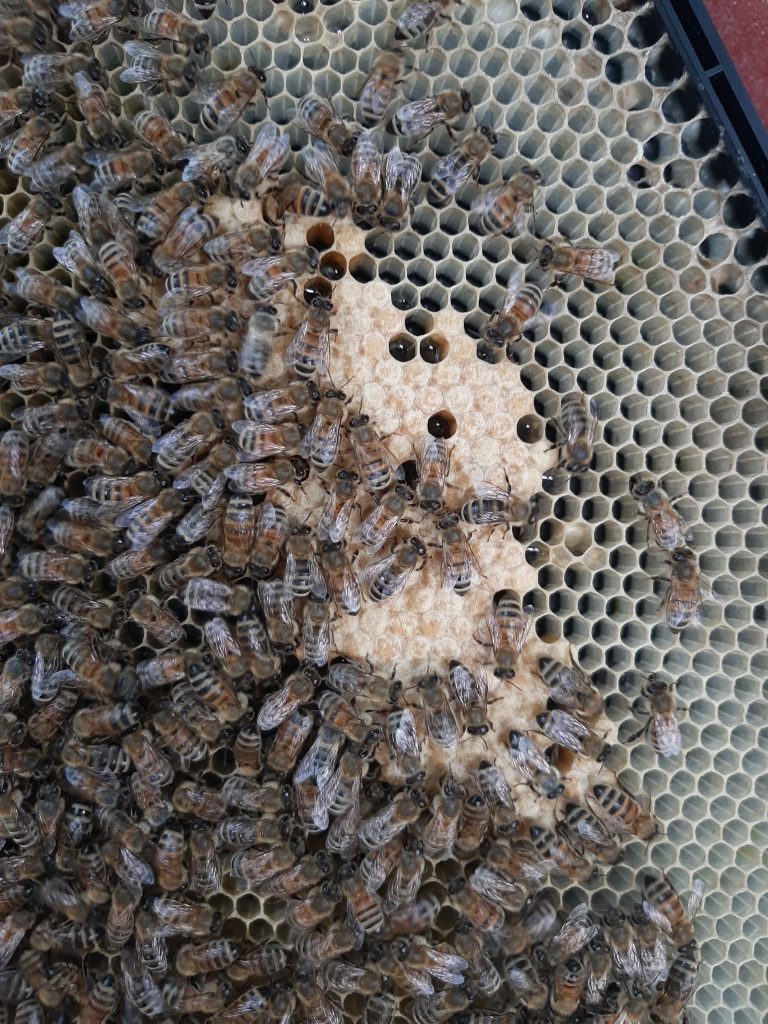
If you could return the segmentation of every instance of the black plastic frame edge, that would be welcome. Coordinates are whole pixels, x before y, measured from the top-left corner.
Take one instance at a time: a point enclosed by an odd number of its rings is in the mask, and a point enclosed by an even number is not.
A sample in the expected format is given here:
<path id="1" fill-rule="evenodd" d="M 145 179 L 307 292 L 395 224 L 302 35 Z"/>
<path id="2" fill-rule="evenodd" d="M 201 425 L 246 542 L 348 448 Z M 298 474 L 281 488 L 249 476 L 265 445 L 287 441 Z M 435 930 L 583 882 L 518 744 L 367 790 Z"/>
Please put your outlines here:
<path id="1" fill-rule="evenodd" d="M 706 106 L 723 129 L 726 143 L 736 159 L 745 183 L 756 199 L 762 219 L 768 225 L 768 135 L 748 95 L 721 39 L 703 3 L 698 0 L 653 0 L 664 23 L 671 41 L 678 50 L 702 94 Z"/>

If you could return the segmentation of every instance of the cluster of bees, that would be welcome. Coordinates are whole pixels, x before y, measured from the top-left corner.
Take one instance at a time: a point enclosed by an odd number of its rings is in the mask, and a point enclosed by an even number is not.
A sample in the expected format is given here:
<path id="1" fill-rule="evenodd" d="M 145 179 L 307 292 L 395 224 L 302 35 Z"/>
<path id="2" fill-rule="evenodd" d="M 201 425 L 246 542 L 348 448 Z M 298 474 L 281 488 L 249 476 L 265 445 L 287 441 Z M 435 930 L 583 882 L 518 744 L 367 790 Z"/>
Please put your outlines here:
<path id="1" fill-rule="evenodd" d="M 541 498 L 482 483 L 454 512 L 444 507 L 451 449 L 443 436 L 424 439 L 413 476 L 399 474 L 368 416 L 346 414 L 347 396 L 326 377 L 334 335 L 332 296 L 312 247 L 284 248 L 286 217 L 350 217 L 361 227 L 395 231 L 407 222 L 423 170 L 410 145 L 440 126 L 451 132 L 472 107 L 468 93 L 453 90 L 400 106 L 385 124 L 396 144 L 385 154 L 383 128 L 412 47 L 451 11 L 451 3 L 421 0 L 407 4 L 361 91 L 357 131 L 321 96 L 298 101 L 295 122 L 317 141 L 303 154 L 302 175 L 279 175 L 291 145 L 268 120 L 251 141 L 232 133 L 247 106 L 265 95 L 266 73 L 252 65 L 233 72 L 204 94 L 199 79 L 211 45 L 203 24 L 156 0 L 77 0 L 59 5 L 1 0 L 0 51 L 19 60 L 23 82 L 0 95 L 3 158 L 32 198 L 0 232 L 7 259 L 0 347 L 11 425 L 0 437 L 0 643 L 0 1010 L 12 1021 L 187 1020 L 337 1024 L 352 1015 L 372 1024 L 390 1022 L 401 1004 L 416 1024 L 571 1021 L 675 1023 L 695 988 L 698 958 L 692 922 L 700 890 L 685 907 L 667 879 L 649 876 L 633 911 L 593 915 L 584 903 L 565 915 L 545 881 L 549 873 L 583 884 L 622 859 L 626 840 L 652 840 L 658 828 L 648 805 L 597 769 L 610 751 L 597 729 L 603 699 L 578 666 L 539 659 L 549 702 L 535 720 L 546 751 L 521 727 L 505 736 L 504 765 L 485 759 L 432 785 L 431 754 L 453 758 L 463 738 L 489 735 L 488 681 L 459 662 L 406 680 L 347 659 L 332 646 L 332 618 L 395 599 L 425 564 L 426 543 L 401 531 L 413 512 L 437 527 L 443 584 L 460 599 L 480 577 L 466 529 L 504 526 L 531 537 L 541 514 Z M 495 686 L 512 681 L 532 620 L 519 593 L 510 588 L 495 594 L 486 620 Z M 538 172 L 526 168 L 507 182 L 478 191 L 475 212 L 487 233 L 521 232 L 532 209 Z M 659 546 L 675 553 L 668 612 L 682 628 L 686 529 L 658 487 L 632 481 Z M 479 126 L 434 166 L 425 199 L 439 207 L 475 178 L 496 137 Z M 543 291 L 518 272 L 479 344 L 501 353 L 541 316 Z M 564 398 L 559 423 L 560 467 L 569 474 L 589 469 L 597 420 L 594 406 L 577 392 Z M 122 80 L 143 84 L 148 104 L 130 123 L 120 116 L 91 45 L 111 35 L 126 53 Z M 607 283 L 617 258 L 611 251 L 545 243 L 537 268 Z M 256 942 L 215 898 L 221 891 L 259 894 L 285 934 L 279 941 Z M 680 752 L 672 687 L 652 678 L 648 732 L 660 754 Z M 192 145 L 151 100 L 154 91 L 197 90 L 204 140 Z M 55 217 L 71 227 L 53 253 L 74 287 L 20 265 Z M 261 385 L 283 327 L 275 303 L 302 282 L 302 319 L 282 355 L 282 379 Z M 225 232 L 206 205 L 221 190 L 254 206 L 251 226 Z M 517 784 L 556 808 L 554 825 L 521 817 L 514 801 Z M 596 766 L 583 802 L 570 796 L 561 768 L 577 756 Z M 302 502 L 307 478 L 323 482 L 323 506 L 308 510 Z M 61 144 L 57 132 L 76 126 L 77 141 Z"/>

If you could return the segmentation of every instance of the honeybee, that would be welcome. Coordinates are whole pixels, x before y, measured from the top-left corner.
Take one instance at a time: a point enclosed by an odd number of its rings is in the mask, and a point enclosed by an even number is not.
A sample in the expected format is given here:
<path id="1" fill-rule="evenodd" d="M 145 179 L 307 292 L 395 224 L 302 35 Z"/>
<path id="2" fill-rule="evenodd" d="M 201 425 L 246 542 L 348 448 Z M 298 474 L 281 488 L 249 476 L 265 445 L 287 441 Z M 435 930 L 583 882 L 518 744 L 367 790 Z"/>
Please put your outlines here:
<path id="1" fill-rule="evenodd" d="M 69 313 L 73 312 L 77 307 L 79 297 L 73 292 L 66 288 L 62 287 L 45 275 L 19 267 L 15 271 L 15 282 L 3 282 L 3 290 L 9 295 L 20 298 L 31 304 L 45 307 L 52 311 L 59 310 Z"/>
<path id="2" fill-rule="evenodd" d="M 368 516 L 361 523 L 355 532 L 353 539 L 363 544 L 371 554 L 377 553 L 394 532 L 401 521 L 406 507 L 406 489 L 399 484 L 395 490 L 384 495 L 379 503 L 375 504 Z"/>
<path id="3" fill-rule="evenodd" d="M 539 312 L 543 295 L 541 290 L 537 285 L 525 283 L 523 268 L 515 268 L 509 275 L 506 294 L 501 310 L 496 312 L 488 322 L 483 331 L 483 342 L 491 353 L 498 352 L 519 338 L 523 332 L 533 327 L 542 320 L 542 316 Z"/>
<path id="4" fill-rule="evenodd" d="M 327 599 L 327 591 L 313 547 L 308 526 L 294 528 L 286 544 L 286 563 L 284 577 L 284 585 L 287 593 L 292 598 L 307 598 L 311 595 L 321 600 Z"/>
<path id="5" fill-rule="evenodd" d="M 235 354 L 216 348 L 210 348 L 205 351 L 187 351 L 168 359 L 160 369 L 159 375 L 163 381 L 183 384 L 203 380 L 209 380 L 236 369 L 237 361 Z M 211 282 L 209 286 L 200 281 L 196 287 L 203 289 L 207 287 L 211 290 L 216 286 Z M 224 266 L 214 265 L 210 269 L 214 267 L 224 271 Z M 190 291 L 196 286 L 189 282 Z M 215 279 L 218 275 L 209 275 Z"/>
<path id="6" fill-rule="evenodd" d="M 536 184 L 541 181 L 541 171 L 525 166 L 522 171 L 503 184 L 486 188 L 471 202 L 471 208 L 479 214 L 481 228 L 487 234 L 519 234 L 525 229 L 528 216 L 532 213 Z"/>
<path id="7" fill-rule="evenodd" d="M 7 364 L 0 367 L 0 378 L 11 382 L 16 390 L 21 392 L 38 391 L 60 391 L 67 385 L 67 379 L 62 369 L 52 364 Z"/>
<path id="8" fill-rule="evenodd" d="M 593 784 L 592 793 L 598 804 L 609 818 L 606 824 L 620 834 L 633 835 L 642 840 L 650 841 L 658 832 L 659 826 L 650 811 L 650 798 L 645 799 L 642 804 L 627 792 L 617 779 L 617 787 L 600 784 Z"/>
<path id="9" fill-rule="evenodd" d="M 494 597 L 491 612 L 487 614 L 486 621 L 490 637 L 490 644 L 480 641 L 485 646 L 492 646 L 495 658 L 494 674 L 497 678 L 511 679 L 515 676 L 517 663 L 532 623 L 531 615 L 532 607 L 523 608 L 519 595 L 513 590 L 507 589 L 498 592 Z"/>
<path id="10" fill-rule="evenodd" d="M 39 111 L 51 105 L 52 97 L 40 88 L 24 85 L 0 91 L 0 128 L 5 128 L 17 122 L 19 118 L 29 115 L 35 111 Z"/>
<path id="11" fill-rule="evenodd" d="M 563 245 L 556 245 L 546 242 L 537 260 L 538 267 L 544 270 L 551 270 L 558 276 L 574 275 L 597 284 L 614 284 L 614 265 L 619 261 L 619 255 L 612 250 L 594 247 Z"/>
<path id="12" fill-rule="evenodd" d="M 137 1009 L 139 1013 L 152 1016 L 160 1016 L 168 1010 L 160 988 L 144 965 L 136 951 L 130 951 L 123 954 L 121 962 L 123 986 L 127 1003 Z"/>
<path id="13" fill-rule="evenodd" d="M 554 1013 L 562 1017 L 568 1017 L 577 1011 L 584 990 L 587 982 L 587 972 L 584 962 L 578 957 L 570 956 L 555 967 L 552 980 L 552 987 L 550 995 L 550 1005 Z"/>
<path id="14" fill-rule="evenodd" d="M 597 717 L 602 711 L 603 701 L 601 696 L 579 668 L 575 665 L 567 666 L 560 662 L 550 658 L 539 658 L 540 677 L 549 688 L 549 701 L 556 706 L 588 719 Z"/>
<path id="15" fill-rule="evenodd" d="M 103 38 L 112 26 L 117 24 L 130 14 L 135 16 L 141 13 L 141 6 L 138 0 L 72 0 L 72 2 L 59 5 L 59 13 L 70 21 L 69 32 L 72 42 L 95 42 Z"/>
<path id="16" fill-rule="evenodd" d="M 378 207 L 378 218 L 380 226 L 386 230 L 399 231 L 404 228 L 412 208 L 412 196 L 419 183 L 421 176 L 421 164 L 419 158 L 413 154 L 403 154 L 399 148 L 392 148 L 387 155 L 384 167 L 384 185 L 382 198 Z"/>
<path id="17" fill-rule="evenodd" d="M 305 381 L 315 376 L 325 376 L 330 350 L 331 338 L 336 336 L 336 332 L 330 328 L 330 313 L 333 307 L 328 303 L 319 300 L 311 304 L 302 322 L 285 351 L 284 362 L 301 380 Z"/>
<path id="18" fill-rule="evenodd" d="M 478 931 L 493 933 L 498 931 L 504 923 L 504 910 L 498 905 L 487 900 L 468 886 L 464 878 L 459 877 L 453 879 L 448 885 L 448 892 L 450 901 L 458 912 L 464 915 Z"/>
<path id="19" fill-rule="evenodd" d="M 281 290 L 309 271 L 317 269 L 319 260 L 316 251 L 310 247 L 302 247 L 276 255 L 261 258 L 245 263 L 241 269 L 243 275 L 250 276 L 249 293 L 257 302 L 265 302 Z"/>
<path id="20" fill-rule="evenodd" d="M 133 933 L 134 927 L 134 914 L 138 901 L 135 895 L 124 886 L 119 883 L 112 891 L 111 901 L 105 929 L 105 937 L 107 949 L 115 951 L 124 947 Z"/>
<path id="21" fill-rule="evenodd" d="M 80 53 L 47 53 L 43 54 L 21 54 L 21 62 L 23 67 L 22 81 L 25 86 L 29 85 L 51 90 L 54 94 L 58 91 L 57 87 L 63 84 L 71 84 L 73 74 L 80 69 L 87 72 L 94 81 L 102 81 L 104 76 L 103 69 L 97 58 Z"/>
<path id="22" fill-rule="evenodd" d="M 251 595 L 247 587 L 241 586 L 233 586 L 226 583 L 205 578 L 191 578 L 184 589 L 184 601 L 190 609 L 216 614 L 229 615 L 239 615 L 244 613 L 251 604 Z"/>
<path id="23" fill-rule="evenodd" d="M 48 321 L 33 317 L 16 318 L 0 329 L 0 355 L 5 358 L 12 358 L 23 357 L 46 346 L 52 338 L 51 326 Z"/>
<path id="24" fill-rule="evenodd" d="M 415 798 L 407 794 L 397 796 L 392 802 L 361 823 L 359 830 L 359 838 L 366 849 L 377 849 L 391 842 L 411 824 L 420 818 L 422 808 Z"/>
<path id="25" fill-rule="evenodd" d="M 159 49 L 144 41 L 128 40 L 122 44 L 126 54 L 131 59 L 131 66 L 120 73 L 120 80 L 128 83 L 149 84 L 151 91 L 173 84 L 194 87 L 198 81 L 199 69 L 195 61 L 181 56 L 164 54 Z"/>
<path id="26" fill-rule="evenodd" d="M 412 44 L 423 36 L 429 37 L 429 33 L 439 21 L 450 20 L 450 13 L 454 0 L 411 0 L 399 17 L 395 29 L 395 39 L 407 41 Z"/>
<path id="27" fill-rule="evenodd" d="M 350 204 L 350 190 L 346 179 L 340 175 L 331 151 L 323 141 L 315 141 L 311 150 L 305 151 L 303 159 L 303 173 L 313 184 L 317 186 L 324 201 L 322 214 L 317 210 L 316 215 L 326 215 L 332 212 L 339 217 L 344 217 L 348 213 Z M 303 213 L 310 213 L 304 201 Z M 289 208 L 294 212 L 300 212 L 293 205 Z"/>
<path id="28" fill-rule="evenodd" d="M 36 551 L 20 555 L 16 564 L 16 570 L 22 578 L 38 582 L 60 582 L 74 584 L 90 583 L 96 571 L 96 562 L 79 555 L 71 555 L 55 552 Z"/>
<path id="29" fill-rule="evenodd" d="M 160 492 L 160 482 L 155 474 L 146 471 L 129 476 L 92 476 L 85 482 L 84 487 L 86 494 L 98 503 L 136 503 L 155 496 Z"/>
<path id="30" fill-rule="evenodd" d="M 582 392 L 573 392 L 564 396 L 562 400 L 560 417 L 556 424 L 560 438 L 562 456 L 559 465 L 571 474 L 588 471 L 592 461 L 592 445 L 597 425 L 597 404 L 594 398 L 589 400 Z"/>
<path id="31" fill-rule="evenodd" d="M 632 742 L 642 735 L 648 736 L 656 753 L 664 757 L 676 756 L 682 752 L 682 738 L 676 712 L 677 708 L 674 695 L 675 684 L 666 682 L 651 674 L 642 689 L 642 696 L 648 699 L 650 709 L 647 723 L 636 733 L 626 738 L 628 742 Z"/>
<path id="32" fill-rule="evenodd" d="M 162 333 L 176 341 L 189 340 L 220 334 L 239 334 L 241 324 L 238 314 L 231 310 L 221 309 L 204 309 L 192 307 L 188 308 L 177 308 L 165 313 L 162 320 Z"/>
<path id="33" fill-rule="evenodd" d="M 114 974 L 108 973 L 101 976 L 84 996 L 79 1011 L 80 1024 L 103 1024 L 115 1010 L 120 996 L 120 987 Z"/>
<path id="34" fill-rule="evenodd" d="M 192 260 L 196 250 L 214 234 L 218 226 L 217 218 L 199 211 L 196 205 L 190 205 L 180 212 L 158 246 L 154 248 L 152 258 L 154 264 L 159 271 L 169 274 L 181 269 Z"/>
<path id="35" fill-rule="evenodd" d="M 382 120 L 393 97 L 397 86 L 402 79 L 404 67 L 404 55 L 401 49 L 395 48 L 375 54 L 370 70 L 359 96 L 360 110 L 360 122 L 366 129 L 376 125 Z"/>
<path id="36" fill-rule="evenodd" d="M 229 483 L 230 488 L 239 492 L 251 494 L 263 494 L 274 488 L 278 488 L 293 481 L 295 477 L 294 466 L 286 459 L 279 459 L 272 462 L 266 462 L 251 464 L 241 464 L 231 465 L 225 468 L 224 475 Z"/>
<path id="37" fill-rule="evenodd" d="M 180 513 L 184 503 L 176 490 L 168 488 L 146 502 L 131 508 L 116 519 L 116 526 L 126 529 L 125 539 L 129 547 L 135 550 L 140 550 L 148 546 Z"/>
<path id="38" fill-rule="evenodd" d="M 282 242 L 280 236 L 273 230 L 262 224 L 254 224 L 249 227 L 218 236 L 205 243 L 204 250 L 212 259 L 237 264 L 245 260 L 270 251 L 275 251 L 281 248 Z"/>
<path id="39" fill-rule="evenodd" d="M 50 192 L 46 191 L 38 195 L 34 196 L 23 210 L 0 229 L 0 246 L 6 246 L 9 255 L 21 255 L 29 251 L 39 240 L 49 221 L 55 211 L 62 209 L 63 203 Z"/>
<path id="40" fill-rule="evenodd" d="M 411 102 L 399 108 L 390 121 L 388 127 L 394 135 L 417 140 L 428 136 L 438 125 L 443 124 L 450 136 L 454 136 L 453 123 L 472 110 L 472 101 L 468 90 L 462 89 L 458 92 L 446 91 L 424 99 Z"/>
<path id="41" fill-rule="evenodd" d="M 301 435 L 298 427 L 295 423 L 267 424 L 258 423 L 248 420 L 235 420 L 231 426 L 237 438 L 238 446 L 247 457 L 243 461 L 259 461 L 297 449 L 301 441 Z"/>
<path id="42" fill-rule="evenodd" d="M 84 161 L 94 168 L 91 184 L 93 188 L 114 191 L 131 184 L 137 180 L 144 180 L 152 176 L 155 170 L 154 158 L 145 149 L 110 151 L 105 152 L 85 151 L 83 155 Z M 126 46 L 132 45 L 128 42 Z"/>
<path id="43" fill-rule="evenodd" d="M 382 140 L 379 132 L 364 131 L 358 136 L 352 156 L 353 208 L 353 218 L 358 226 L 366 228 L 373 227 L 373 217 L 377 210 L 381 196 Z"/>
<path id="44" fill-rule="evenodd" d="M 250 316 L 240 347 L 238 359 L 240 369 L 247 374 L 258 378 L 264 373 L 270 358 L 273 341 L 279 330 L 279 326 L 276 317 L 269 312 L 258 310 Z M 289 418 L 288 415 L 275 418 L 252 415 L 246 407 L 245 414 L 258 422 L 277 423 Z M 248 396 L 259 408 L 258 402 L 262 397 L 262 393 Z M 266 395 L 274 394 L 267 391 Z"/>
<path id="45" fill-rule="evenodd" d="M 237 960 L 242 952 L 242 944 L 226 939 L 217 938 L 199 945 L 184 945 L 178 951 L 175 958 L 175 967 L 179 974 L 185 977 L 223 969 Z"/>
<path id="46" fill-rule="evenodd" d="M 652 532 L 658 546 L 668 551 L 674 551 L 692 542 L 693 533 L 681 515 L 672 507 L 668 497 L 662 489 L 649 480 L 644 480 L 638 476 L 632 476 L 629 481 L 630 494 L 638 500 L 640 513 L 644 515 L 647 521 L 649 546 Z"/>
<path id="47" fill-rule="evenodd" d="M 673 552 L 671 556 L 671 567 L 669 585 L 666 596 L 666 617 L 669 628 L 674 631 L 679 631 L 690 625 L 696 626 L 701 624 L 701 609 L 702 601 L 711 596 L 711 591 L 702 581 L 695 553 L 687 546 Z"/>
<path id="48" fill-rule="evenodd" d="M 85 120 L 89 133 L 97 143 L 107 145 L 117 145 L 119 141 L 115 128 L 106 93 L 103 88 L 84 71 L 76 71 L 72 77 L 72 83 L 78 107 Z"/>
<path id="49" fill-rule="evenodd" d="M 586 851 L 602 863 L 611 864 L 619 862 L 624 856 L 624 850 L 616 844 L 602 822 L 579 804 L 565 803 L 565 816 L 557 827 L 560 834 L 564 836 L 578 852 Z"/>
<path id="50" fill-rule="evenodd" d="M 661 993 L 656 997 L 650 1008 L 650 1019 L 653 1024 L 675 1024 L 679 1021 L 686 1021 L 687 1017 L 684 1010 L 694 991 L 696 986 L 699 965 L 698 946 L 695 939 L 683 945 L 678 946 L 675 958 L 669 966 L 669 972 L 665 980 L 657 985 Z"/>
<path id="51" fill-rule="evenodd" d="M 83 148 L 75 143 L 67 143 L 45 154 L 28 167 L 26 174 L 31 192 L 39 192 L 54 191 L 83 170 Z"/>
<path id="52" fill-rule="evenodd" d="M 358 475 L 354 471 L 338 470 L 334 487 L 327 495 L 316 531 L 318 539 L 324 542 L 339 543 L 345 534 L 354 503 Z"/>
<path id="53" fill-rule="evenodd" d="M 266 81 L 266 74 L 254 65 L 250 65 L 232 73 L 220 83 L 209 87 L 204 91 L 206 96 L 200 115 L 200 124 L 211 133 L 224 133 L 240 119 L 246 107 L 253 102 L 257 94 L 261 92 L 266 96 L 264 88 Z"/>
<path id="54" fill-rule="evenodd" d="M 168 40 L 178 43 L 199 56 L 204 56 L 210 48 L 211 39 L 208 33 L 200 32 L 198 24 L 180 13 L 164 0 L 154 0 L 152 9 L 142 18 L 142 27 L 148 37 Z"/>
<path id="55" fill-rule="evenodd" d="M 439 208 L 445 206 L 456 192 L 471 180 L 477 181 L 482 164 L 498 140 L 497 136 L 488 126 L 480 126 L 470 135 L 455 150 L 438 160 L 432 169 L 426 196 L 428 203 Z"/>
<path id="56" fill-rule="evenodd" d="M 531 825 L 530 830 L 530 838 L 540 858 L 550 862 L 555 870 L 578 882 L 585 882 L 594 879 L 598 869 L 577 853 L 559 836 L 554 832 L 539 825 Z"/>
<path id="57" fill-rule="evenodd" d="M 425 560 L 426 549 L 422 541 L 415 536 L 397 545 L 389 554 L 368 565 L 361 574 L 361 578 L 365 583 L 368 596 L 376 604 L 400 595 L 414 571 L 420 568 L 419 559 Z"/>
<path id="58" fill-rule="evenodd" d="M 337 457 L 341 438 L 341 427 L 346 396 L 343 391 L 328 389 L 318 404 L 315 417 L 302 441 L 300 452 L 303 458 L 308 459 L 318 473 L 322 473 L 333 465 Z"/>
<path id="59" fill-rule="evenodd" d="M 299 127 L 324 142 L 333 149 L 345 156 L 350 156 L 353 151 L 357 136 L 350 133 L 335 111 L 329 98 L 322 96 L 308 96 L 299 100 L 296 111 L 295 120 Z"/>
<path id="60" fill-rule="evenodd" d="M 561 795 L 564 790 L 558 771 L 535 743 L 522 733 L 516 730 L 509 730 L 508 737 L 507 753 L 515 768 L 526 780 L 538 794 L 553 799 Z"/>
<path id="61" fill-rule="evenodd" d="M 136 135 L 157 151 L 166 163 L 173 163 L 178 159 L 182 151 L 187 148 L 187 141 L 179 135 L 169 120 L 160 110 L 142 110 L 137 113 L 133 119 L 133 125 Z"/>
<path id="62" fill-rule="evenodd" d="M 267 390 L 256 390 L 244 399 L 243 406 L 246 417 L 256 422 L 275 424 L 294 418 L 297 413 L 305 409 L 311 401 L 311 395 L 309 389 L 303 382 L 295 381 L 281 387 Z"/>
<path id="63" fill-rule="evenodd" d="M 449 514 L 441 517 L 436 526 L 441 532 L 441 572 L 443 587 L 452 591 L 460 596 L 465 596 L 471 585 L 479 583 L 481 575 L 478 563 L 469 546 L 469 541 L 459 523 L 459 517 L 455 514 Z"/>
<path id="64" fill-rule="evenodd" d="M 370 425 L 370 418 L 366 415 L 360 415 L 349 420 L 350 438 L 357 462 L 360 478 L 368 490 L 376 497 L 378 493 L 387 490 L 393 482 L 393 474 L 389 454 L 383 442 L 377 433 Z"/>
<path id="65" fill-rule="evenodd" d="M 358 580 L 350 562 L 345 552 L 343 543 L 327 541 L 322 545 L 320 559 L 329 588 L 334 601 L 339 609 L 346 614 L 355 615 L 359 613 L 362 602 L 362 594 Z"/>
<path id="66" fill-rule="evenodd" d="M 261 126 L 255 137 L 251 148 L 237 170 L 234 177 L 234 191 L 243 200 L 250 200 L 260 185 L 282 165 L 290 148 L 290 139 L 285 135 L 281 135 L 274 124 L 267 123 Z"/>
<path id="67" fill-rule="evenodd" d="M 169 187 L 151 195 L 143 206 L 136 210 L 139 214 L 136 224 L 137 237 L 140 243 L 146 245 L 165 238 L 179 215 L 199 199 L 198 190 L 192 182 L 181 181 Z"/>
<path id="68" fill-rule="evenodd" d="M 600 762 L 604 761 L 610 752 L 610 746 L 584 723 L 567 712 L 555 709 L 543 712 L 536 716 L 536 721 L 546 736 L 559 746 Z"/>
<path id="69" fill-rule="evenodd" d="M 644 895 L 643 908 L 648 918 L 653 922 L 667 935 L 678 948 L 690 945 L 695 942 L 693 925 L 695 917 L 702 903 L 705 889 L 703 883 L 699 880 L 694 881 L 691 894 L 685 907 L 666 875 L 662 874 L 660 879 L 647 874 L 644 878 Z"/>
<path id="70" fill-rule="evenodd" d="M 46 115 L 37 114 L 16 131 L 6 136 L 0 143 L 0 155 L 5 157 L 9 171 L 18 176 L 23 175 L 34 162 L 39 154 L 49 142 L 53 133 L 59 125 L 58 115 L 51 113 Z"/>
<path id="71" fill-rule="evenodd" d="M 331 642 L 331 620 L 330 611 L 327 604 L 314 600 L 309 600 L 305 606 L 304 610 L 302 640 L 305 660 L 313 665 L 322 666 L 327 663 Z"/>

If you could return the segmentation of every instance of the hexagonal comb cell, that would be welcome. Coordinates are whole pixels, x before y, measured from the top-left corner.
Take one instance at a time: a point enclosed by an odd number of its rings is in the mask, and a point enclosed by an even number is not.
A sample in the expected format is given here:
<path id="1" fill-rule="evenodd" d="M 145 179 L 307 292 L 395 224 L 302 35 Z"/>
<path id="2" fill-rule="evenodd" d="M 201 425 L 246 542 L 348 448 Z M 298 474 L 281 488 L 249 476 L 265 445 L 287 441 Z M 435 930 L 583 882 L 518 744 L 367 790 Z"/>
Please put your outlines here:
<path id="1" fill-rule="evenodd" d="M 592 927 L 608 941 L 605 1012 L 621 1014 L 641 980 L 662 1021 L 678 1017 L 699 959 L 699 984 L 687 1004 L 717 1022 L 758 1020 L 765 951 L 753 895 L 764 890 L 765 707 L 759 690 L 766 671 L 765 398 L 768 232 L 651 5 L 633 0 L 502 0 L 426 3 L 215 0 L 94 15 L 94 5 L 13 7 L 5 30 L 2 279 L 7 302 L 0 325 L 0 637 L 0 862 L 9 1003 L 26 1015 L 221 1019 L 254 1012 L 283 1018 L 447 1020 L 506 1011 L 537 995 L 562 1019 L 585 1014 L 569 993 L 599 954 Z M 615 912 L 642 901 L 673 915 L 671 941 L 647 919 L 630 919 L 661 940 L 624 962 Z M 684 896 L 700 881 L 708 891 L 692 927 Z M 519 958 L 534 929 L 547 963 Z"/>

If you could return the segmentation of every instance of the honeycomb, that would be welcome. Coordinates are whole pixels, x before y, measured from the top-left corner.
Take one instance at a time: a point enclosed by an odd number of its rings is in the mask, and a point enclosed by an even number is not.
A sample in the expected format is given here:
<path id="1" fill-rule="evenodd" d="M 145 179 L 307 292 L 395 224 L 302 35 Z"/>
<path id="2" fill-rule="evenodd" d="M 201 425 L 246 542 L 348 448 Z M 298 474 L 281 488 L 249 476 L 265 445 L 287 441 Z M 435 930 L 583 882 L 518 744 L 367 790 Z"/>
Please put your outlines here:
<path id="1" fill-rule="evenodd" d="M 456 420 L 451 484 L 463 495 L 477 479 L 499 480 L 504 466 L 521 494 L 544 487 L 553 506 L 527 548 L 495 533 L 472 540 L 486 580 L 463 602 L 439 590 L 436 555 L 392 611 L 335 623 L 335 644 L 346 653 L 422 669 L 468 649 L 493 591 L 512 583 L 534 604 L 536 619 L 523 664 L 528 670 L 544 652 L 563 658 L 568 648 L 601 685 L 614 747 L 609 764 L 634 792 L 649 791 L 664 834 L 646 848 L 637 843 L 589 889 L 589 901 L 600 912 L 636 888 L 648 865 L 665 870 L 680 892 L 700 878 L 707 891 L 696 925 L 702 962 L 692 1006 L 699 1020 L 747 1022 L 764 1018 L 768 1005 L 763 976 L 768 947 L 765 919 L 766 764 L 762 686 L 766 665 L 766 530 L 762 515 L 767 492 L 765 403 L 758 384 L 768 362 L 765 341 L 768 235 L 651 4 L 629 2 L 468 0 L 413 53 L 414 67 L 400 89 L 408 101 L 461 82 L 473 99 L 476 121 L 498 130 L 499 142 L 481 170 L 480 184 L 506 179 L 528 162 L 543 173 L 533 224 L 536 240 L 556 236 L 610 247 L 622 256 L 614 287 L 592 286 L 572 277 L 546 294 L 546 319 L 511 348 L 511 363 L 487 364 L 474 343 L 501 302 L 511 267 L 534 258 L 538 241 L 477 236 L 469 216 L 470 188 L 440 212 L 420 202 L 407 228 L 395 234 L 361 232 L 344 222 L 334 223 L 331 250 L 343 256 L 348 272 L 336 285 L 339 337 L 331 368 L 378 425 L 398 463 L 411 458 L 431 414 L 446 411 Z M 341 113 L 350 116 L 373 54 L 390 39 L 392 6 L 381 0 L 324 4 L 221 1 L 204 24 L 212 39 L 211 76 L 238 68 L 247 55 L 267 71 L 268 117 L 287 131 L 296 154 L 307 142 L 292 120 L 296 100 L 312 90 L 332 96 Z M 693 545 L 715 597 L 704 604 L 702 625 L 675 635 L 662 620 L 666 558 L 646 544 L 646 528 L 628 491 L 628 478 L 640 471 L 660 480 L 694 529 Z M 649 744 L 615 745 L 638 727 L 631 708 L 646 675 L 657 670 L 677 679 L 685 750 L 677 762 L 659 761 Z M 547 451 L 562 396 L 578 388 L 597 400 L 600 423 L 591 472 L 568 479 L 550 470 L 556 459 Z M 290 934 L 273 907 L 230 883 L 211 903 L 228 914 L 228 937 Z M 123 51 L 113 37 L 97 48 L 126 117 L 143 108 L 143 94 L 120 80 Z M 27 264 L 66 281 L 51 252 L 66 240 L 69 224 L 55 217 Z M 499 739 L 518 714 L 530 720 L 530 691 L 491 709 Z M 21 182 L 3 170 L 3 217 L 12 218 L 27 204 Z M 417 148 L 426 177 L 452 142 L 439 130 Z M 165 96 L 163 107 L 195 133 L 197 110 L 188 97 Z M 148 657 L 155 646 L 131 623 L 120 636 Z M 390 341 L 404 334 L 414 346 L 414 358 L 402 363 L 390 354 Z M 215 210 L 224 222 L 247 218 L 247 209 L 222 199 Z M 23 399 L 9 389 L 0 398 L 5 428 Z M 431 338 L 444 357 L 435 364 L 421 356 L 421 340 Z M 294 222 L 287 240 L 297 244 L 312 228 Z M 243 118 L 250 126 L 266 116 L 259 102 Z M 567 907 L 584 897 L 574 884 L 563 895 Z M 215 765 L 221 778 L 231 770 L 223 751 Z M 19 80 L 10 61 L 8 85 Z M 10 270 L 27 262 L 7 257 Z"/>

